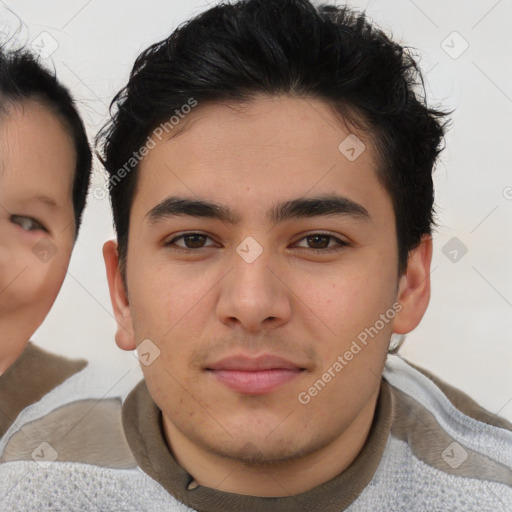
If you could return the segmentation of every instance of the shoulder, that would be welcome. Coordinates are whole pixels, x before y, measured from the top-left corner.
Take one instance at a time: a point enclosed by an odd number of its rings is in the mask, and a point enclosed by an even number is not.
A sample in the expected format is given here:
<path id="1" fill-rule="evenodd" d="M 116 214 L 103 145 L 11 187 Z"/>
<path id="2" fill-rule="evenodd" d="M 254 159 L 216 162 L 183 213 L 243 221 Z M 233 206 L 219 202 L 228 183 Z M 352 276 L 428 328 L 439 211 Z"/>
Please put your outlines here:
<path id="1" fill-rule="evenodd" d="M 4 434 L 18 415 L 22 410 L 38 401 L 45 395 L 64 382 L 73 375 L 84 369 L 87 364 L 85 360 L 75 360 L 52 354 L 29 342 L 27 346 L 15 363 L 0 377 L 0 401 L 2 408 L 0 415 L 0 437 Z"/>
<path id="2" fill-rule="evenodd" d="M 512 423 L 496 414 L 494 414 L 484 408 L 468 395 L 455 387 L 447 383 L 427 370 L 407 361 L 408 365 L 426 377 L 438 387 L 453 405 L 456 408 L 467 416 L 486 424 L 512 431 Z"/>
<path id="3" fill-rule="evenodd" d="M 121 410 L 122 401 L 134 384 L 140 377 L 136 363 L 133 370 L 117 372 L 113 369 L 90 364 L 53 389 L 38 401 L 21 411 L 0 441 L 0 462 L 29 461 L 51 462 L 55 461 L 84 463 L 113 468 L 130 468 L 136 466 L 125 438 L 122 425 Z"/>
<path id="4" fill-rule="evenodd" d="M 140 369 L 135 359 L 133 370 L 119 370 L 90 364 L 71 376 L 40 399 L 22 411 L 0 441 L 0 501 L 4 507 L 6 503 L 14 505 L 9 510 L 144 510 L 151 497 L 162 494 L 154 503 L 165 503 L 150 510 L 181 510 L 153 480 L 139 470 L 124 435 L 121 412 L 122 401 L 140 378 Z"/>
<path id="5" fill-rule="evenodd" d="M 390 439 L 375 480 L 389 489 L 395 489 L 398 496 L 414 496 L 417 503 L 429 504 L 431 508 L 449 503 L 460 504 L 452 510 L 490 510 L 499 505 L 501 499 L 512 500 L 512 430 L 508 422 L 491 414 L 462 392 L 397 356 L 388 356 L 383 375 L 384 381 L 391 387 L 393 415 Z"/>

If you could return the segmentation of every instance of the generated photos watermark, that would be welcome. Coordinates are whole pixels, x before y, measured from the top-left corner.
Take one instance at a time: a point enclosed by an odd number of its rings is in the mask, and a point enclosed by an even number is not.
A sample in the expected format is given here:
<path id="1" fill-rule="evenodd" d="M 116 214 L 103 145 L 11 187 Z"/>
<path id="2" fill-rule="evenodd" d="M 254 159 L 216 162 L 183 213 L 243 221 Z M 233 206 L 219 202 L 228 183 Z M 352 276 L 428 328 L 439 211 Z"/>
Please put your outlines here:
<path id="1" fill-rule="evenodd" d="M 369 341 L 377 336 L 387 324 L 395 318 L 396 314 L 404 308 L 400 303 L 396 302 L 386 312 L 380 315 L 378 320 L 371 326 L 367 327 L 358 334 L 357 339 L 353 340 L 349 348 L 332 363 L 322 375 L 319 379 L 314 382 L 308 389 L 303 391 L 298 394 L 297 398 L 300 404 L 306 405 L 326 387 L 349 363 L 355 356 L 361 352 L 363 348 L 367 346 Z"/>
<path id="2" fill-rule="evenodd" d="M 113 174 L 109 178 L 102 186 L 98 186 L 93 189 L 93 196 L 100 200 L 105 198 L 109 190 L 113 188 L 133 170 L 137 167 L 144 157 L 148 155 L 150 151 L 156 147 L 157 143 L 162 141 L 166 135 L 169 135 L 172 131 L 192 110 L 199 103 L 194 98 L 190 98 L 180 108 L 175 110 L 175 115 L 173 115 L 166 121 L 157 126 L 147 138 L 144 144 L 138 150 L 133 152 L 132 156 Z"/>

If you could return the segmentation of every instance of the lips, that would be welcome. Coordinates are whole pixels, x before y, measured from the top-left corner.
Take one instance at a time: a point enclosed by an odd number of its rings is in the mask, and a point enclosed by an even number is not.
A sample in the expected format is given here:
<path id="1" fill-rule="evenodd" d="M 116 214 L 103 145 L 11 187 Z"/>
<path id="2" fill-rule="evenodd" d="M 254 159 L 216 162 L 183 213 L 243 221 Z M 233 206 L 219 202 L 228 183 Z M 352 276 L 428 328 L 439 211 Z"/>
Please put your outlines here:
<path id="1" fill-rule="evenodd" d="M 305 370 L 300 366 L 279 356 L 267 355 L 252 357 L 239 355 L 225 358 L 208 366 L 206 369 L 210 373 L 223 384 L 232 389 L 240 393 L 252 395 L 264 394 L 269 393 L 284 385 L 299 376 Z"/>

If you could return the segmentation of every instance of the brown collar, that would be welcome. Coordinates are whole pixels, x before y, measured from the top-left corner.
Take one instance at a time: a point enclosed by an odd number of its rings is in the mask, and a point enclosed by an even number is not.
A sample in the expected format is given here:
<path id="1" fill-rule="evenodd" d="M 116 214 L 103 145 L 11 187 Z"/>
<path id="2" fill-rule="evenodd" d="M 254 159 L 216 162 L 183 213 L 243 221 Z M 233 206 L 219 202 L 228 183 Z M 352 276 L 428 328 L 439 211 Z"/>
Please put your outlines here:
<path id="1" fill-rule="evenodd" d="M 393 412 L 393 399 L 389 384 L 382 379 L 381 387 L 373 422 L 364 447 L 350 466 L 338 476 L 327 482 L 306 492 L 292 496 L 271 498 L 256 497 L 225 492 L 195 484 L 192 476 L 178 465 L 166 443 L 162 423 L 162 413 L 151 397 L 143 380 L 134 388 L 125 401 L 123 408 L 123 425 L 129 445 L 140 468 L 156 481 L 177 499 L 189 507 L 200 512 L 244 512 L 248 511 L 277 512 L 285 512 L 311 510 L 320 510 L 324 512 L 339 512 L 346 509 L 359 495 L 372 479 L 383 454 L 390 431 Z"/>

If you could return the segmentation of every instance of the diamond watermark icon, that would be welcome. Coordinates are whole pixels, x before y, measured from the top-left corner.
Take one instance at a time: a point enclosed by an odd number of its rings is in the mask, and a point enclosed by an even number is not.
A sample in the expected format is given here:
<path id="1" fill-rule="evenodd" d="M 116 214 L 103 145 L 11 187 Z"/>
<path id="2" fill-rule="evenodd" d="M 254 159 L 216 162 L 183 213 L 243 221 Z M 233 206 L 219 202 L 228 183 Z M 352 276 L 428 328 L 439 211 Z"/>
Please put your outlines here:
<path id="1" fill-rule="evenodd" d="M 263 251 L 263 249 L 259 243 L 252 237 L 248 235 L 236 249 L 236 251 L 242 258 L 247 263 L 251 263 L 255 261 L 259 257 Z"/>
<path id="2" fill-rule="evenodd" d="M 464 461 L 468 458 L 468 453 L 458 442 L 453 442 L 442 452 L 441 456 L 448 465 L 454 469 L 456 469 L 461 466 Z"/>
<path id="3" fill-rule="evenodd" d="M 44 442 L 39 444 L 37 448 L 33 451 L 31 455 L 33 460 L 40 466 L 45 469 L 49 467 L 58 457 L 58 453 L 48 442 Z"/>
<path id="4" fill-rule="evenodd" d="M 46 263 L 52 259 L 57 252 L 57 247 L 49 238 L 45 237 L 39 240 L 32 248 L 33 253 L 41 262 Z"/>
<path id="5" fill-rule="evenodd" d="M 149 339 L 144 339 L 138 346 L 133 353 L 136 358 L 145 366 L 151 365 L 160 355 L 160 349 Z"/>
<path id="6" fill-rule="evenodd" d="M 364 143 L 354 134 L 351 134 L 342 141 L 338 147 L 339 151 L 350 161 L 354 161 L 364 152 L 366 148 Z"/>
<path id="7" fill-rule="evenodd" d="M 464 256 L 468 251 L 467 247 L 460 239 L 456 237 L 452 237 L 442 248 L 443 254 L 453 263 L 458 263 Z"/>
<path id="8" fill-rule="evenodd" d="M 58 49 L 59 45 L 57 41 L 52 35 L 45 31 L 43 31 L 37 36 L 33 39 L 31 46 L 33 50 L 39 54 L 42 59 L 47 59 Z"/>
<path id="9" fill-rule="evenodd" d="M 244 460 L 251 459 L 263 459 L 263 454 L 255 444 L 251 442 L 247 442 L 239 451 L 238 454 L 240 459 Z"/>
<path id="10" fill-rule="evenodd" d="M 458 32 L 454 31 L 447 36 L 441 43 L 441 48 L 453 59 L 457 59 L 469 48 L 469 44 L 465 38 Z"/>

